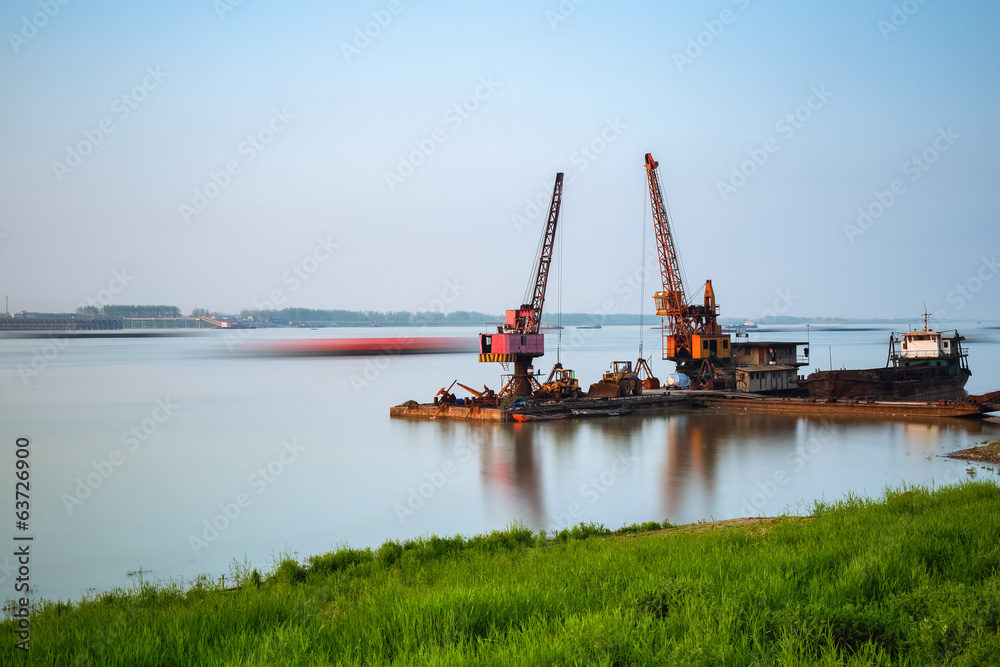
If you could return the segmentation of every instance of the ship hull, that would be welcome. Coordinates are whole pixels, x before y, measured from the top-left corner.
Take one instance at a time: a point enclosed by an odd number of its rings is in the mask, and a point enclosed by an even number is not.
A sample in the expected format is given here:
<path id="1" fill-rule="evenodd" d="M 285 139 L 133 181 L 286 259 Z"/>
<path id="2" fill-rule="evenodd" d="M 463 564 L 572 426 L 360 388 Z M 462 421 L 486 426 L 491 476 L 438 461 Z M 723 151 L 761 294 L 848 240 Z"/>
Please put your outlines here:
<path id="1" fill-rule="evenodd" d="M 942 367 L 923 368 L 882 368 L 858 370 L 821 371 L 811 374 L 802 382 L 811 398 L 873 398 L 877 400 L 939 401 L 964 399 L 964 387 L 971 375 L 969 369 Z"/>

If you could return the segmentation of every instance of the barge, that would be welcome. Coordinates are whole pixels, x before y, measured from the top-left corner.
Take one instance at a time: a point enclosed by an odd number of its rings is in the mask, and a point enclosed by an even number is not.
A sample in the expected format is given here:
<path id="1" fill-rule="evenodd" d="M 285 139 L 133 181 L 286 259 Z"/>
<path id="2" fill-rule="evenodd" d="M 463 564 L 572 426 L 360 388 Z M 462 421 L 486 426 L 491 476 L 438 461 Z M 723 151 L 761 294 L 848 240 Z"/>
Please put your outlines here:
<path id="1" fill-rule="evenodd" d="M 636 413 L 650 413 L 682 409 L 712 408 L 740 412 L 759 412 L 808 416 L 843 416 L 889 418 L 973 418 L 1000 411 L 1000 391 L 953 401 L 881 401 L 873 399 L 850 399 L 794 397 L 716 390 L 676 390 L 659 389 L 643 391 L 641 395 L 612 398 L 581 398 L 556 401 L 531 400 L 506 407 L 493 407 L 476 404 L 422 404 L 412 401 L 390 408 L 390 417 L 423 420 L 459 420 L 464 421 L 531 422 L 600 417 L 613 417 Z"/>
<path id="2" fill-rule="evenodd" d="M 968 352 L 962 348 L 963 337 L 956 331 L 940 332 L 929 329 L 925 312 L 924 330 L 890 334 L 888 359 L 885 368 L 818 371 L 807 376 L 801 383 L 811 398 L 833 399 L 873 399 L 883 401 L 954 401 L 964 397 L 964 388 L 971 375 L 967 361 Z"/>

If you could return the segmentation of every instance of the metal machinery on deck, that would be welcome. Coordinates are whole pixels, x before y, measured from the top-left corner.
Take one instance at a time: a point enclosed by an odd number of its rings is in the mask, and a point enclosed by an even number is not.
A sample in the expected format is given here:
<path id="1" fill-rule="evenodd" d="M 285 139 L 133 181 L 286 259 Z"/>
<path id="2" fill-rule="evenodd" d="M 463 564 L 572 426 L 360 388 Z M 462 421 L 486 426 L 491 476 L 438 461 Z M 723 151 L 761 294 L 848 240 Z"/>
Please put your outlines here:
<path id="1" fill-rule="evenodd" d="M 588 396 L 593 397 L 614 398 L 632 395 L 637 396 L 642 393 L 643 385 L 643 380 L 633 368 L 631 361 L 612 361 L 610 370 L 604 373 L 601 379 L 596 383 L 592 384 L 588 392 Z M 640 362 L 645 361 L 640 358 Z"/>
<path id="2" fill-rule="evenodd" d="M 562 200 L 563 172 L 558 172 L 556 176 L 547 222 L 541 239 L 540 250 L 525 297 L 525 301 L 518 309 L 506 311 L 505 323 L 497 328 L 496 333 L 480 334 L 479 362 L 501 362 L 505 367 L 509 363 L 514 363 L 514 372 L 512 377 L 497 394 L 498 398 L 529 396 L 540 386 L 529 371 L 533 359 L 544 355 L 544 334 L 539 332 L 549 270 L 553 254 L 555 235 Z"/>
<path id="3" fill-rule="evenodd" d="M 666 326 L 661 327 L 663 339 L 663 359 L 676 362 L 677 372 L 688 375 L 698 387 L 711 387 L 716 377 L 721 382 L 725 381 L 724 369 L 731 366 L 732 342 L 729 334 L 724 334 L 718 322 L 718 309 L 711 280 L 706 280 L 703 304 L 688 304 L 686 297 L 677 254 L 657 169 L 659 165 L 648 152 L 645 163 L 662 279 L 662 290 L 653 294 L 657 315 L 666 318 Z"/>

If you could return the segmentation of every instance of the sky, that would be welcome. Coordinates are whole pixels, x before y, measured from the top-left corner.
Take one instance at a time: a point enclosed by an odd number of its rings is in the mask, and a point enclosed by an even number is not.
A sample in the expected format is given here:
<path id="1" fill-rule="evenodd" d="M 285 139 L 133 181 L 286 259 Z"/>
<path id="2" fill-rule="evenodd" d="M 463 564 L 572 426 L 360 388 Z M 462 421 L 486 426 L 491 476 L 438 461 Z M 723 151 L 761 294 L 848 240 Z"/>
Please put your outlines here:
<path id="1" fill-rule="evenodd" d="M 566 173 L 560 235 L 545 309 L 569 312 L 649 313 L 660 282 L 643 156 L 652 152 L 658 166 L 690 300 L 698 301 L 705 280 L 711 278 L 723 317 L 917 317 L 926 307 L 941 319 L 987 319 L 1000 312 L 1000 238 L 995 197 L 1000 149 L 1000 43 L 995 36 L 1000 4 L 922 0 L 619 2 L 592 0 L 473 2 L 385 0 L 346 3 L 183 0 L 163 3 L 8 0 L 0 9 L 0 70 L 5 92 L 0 108 L 0 296 L 9 296 L 10 311 L 68 312 L 84 304 L 163 304 L 233 313 L 249 307 L 498 312 L 519 306 L 529 283 L 555 174 Z"/>

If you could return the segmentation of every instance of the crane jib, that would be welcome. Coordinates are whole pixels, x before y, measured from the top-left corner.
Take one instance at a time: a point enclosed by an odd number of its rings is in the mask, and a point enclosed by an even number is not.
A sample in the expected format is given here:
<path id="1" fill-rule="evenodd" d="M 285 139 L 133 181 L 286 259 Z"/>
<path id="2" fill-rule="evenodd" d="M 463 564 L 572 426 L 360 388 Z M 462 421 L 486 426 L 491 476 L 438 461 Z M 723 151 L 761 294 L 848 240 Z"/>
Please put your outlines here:
<path id="1" fill-rule="evenodd" d="M 563 172 L 558 172 L 556 176 L 554 187 L 545 229 L 543 235 L 540 251 L 536 266 L 535 278 L 530 301 L 521 307 L 530 312 L 530 320 L 524 323 L 523 331 L 536 334 L 539 330 L 549 270 L 551 264 L 558 220 L 562 202 Z"/>

